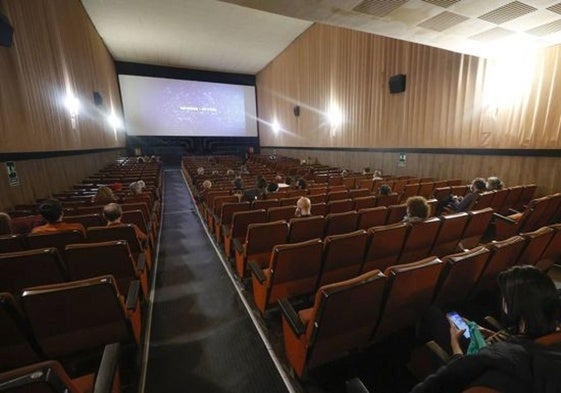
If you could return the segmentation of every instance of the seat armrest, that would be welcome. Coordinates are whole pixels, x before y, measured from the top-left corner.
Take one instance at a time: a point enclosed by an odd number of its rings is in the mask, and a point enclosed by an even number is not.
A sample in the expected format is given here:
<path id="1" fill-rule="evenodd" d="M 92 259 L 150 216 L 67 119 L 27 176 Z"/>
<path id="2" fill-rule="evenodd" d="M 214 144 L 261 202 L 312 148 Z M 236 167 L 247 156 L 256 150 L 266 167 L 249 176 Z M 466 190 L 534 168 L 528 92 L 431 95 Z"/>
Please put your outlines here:
<path id="1" fill-rule="evenodd" d="M 120 343 L 114 343 L 105 346 L 99 368 L 94 382 L 93 393 L 111 393 L 115 375 L 117 371 L 119 363 L 120 347 Z"/>
<path id="2" fill-rule="evenodd" d="M 490 316 L 486 316 L 484 319 L 487 323 L 487 324 L 498 331 L 504 329 L 502 325 L 498 320 L 493 317 L 489 315 Z"/>
<path id="3" fill-rule="evenodd" d="M 520 214 L 521 212 L 512 208 L 509 208 L 508 211 L 513 214 Z"/>
<path id="4" fill-rule="evenodd" d="M 293 307 L 286 298 L 282 298 L 278 302 L 283 315 L 291 328 L 296 335 L 300 336 L 305 333 L 305 327 L 301 321 Z"/>
<path id="5" fill-rule="evenodd" d="M 239 254 L 243 254 L 244 252 L 244 246 L 239 238 L 235 238 L 234 240 L 233 238 L 233 244 L 235 251 Z"/>
<path id="6" fill-rule="evenodd" d="M 222 225 L 222 235 L 225 236 L 229 234 L 230 230 L 230 226 L 228 225 Z"/>
<path id="7" fill-rule="evenodd" d="M 358 376 L 347 381 L 346 382 L 346 393 L 370 393 Z"/>
<path id="8" fill-rule="evenodd" d="M 493 215 L 494 217 L 504 221 L 506 221 L 510 223 L 515 224 L 517 223 L 517 221 L 508 217 L 502 215 L 498 213 L 493 213 Z"/>
<path id="9" fill-rule="evenodd" d="M 266 278 L 261 267 L 254 261 L 249 261 L 248 265 L 251 271 L 260 284 L 262 284 L 265 282 Z"/>
<path id="10" fill-rule="evenodd" d="M 137 257 L 137 267 L 140 271 L 144 271 L 146 266 L 146 253 L 144 252 L 140 253 L 139 253 Z"/>
<path id="11" fill-rule="evenodd" d="M 129 287 L 125 304 L 126 309 L 129 310 L 135 310 L 137 302 L 139 298 L 140 288 L 140 282 L 139 280 L 135 280 L 130 283 Z"/>

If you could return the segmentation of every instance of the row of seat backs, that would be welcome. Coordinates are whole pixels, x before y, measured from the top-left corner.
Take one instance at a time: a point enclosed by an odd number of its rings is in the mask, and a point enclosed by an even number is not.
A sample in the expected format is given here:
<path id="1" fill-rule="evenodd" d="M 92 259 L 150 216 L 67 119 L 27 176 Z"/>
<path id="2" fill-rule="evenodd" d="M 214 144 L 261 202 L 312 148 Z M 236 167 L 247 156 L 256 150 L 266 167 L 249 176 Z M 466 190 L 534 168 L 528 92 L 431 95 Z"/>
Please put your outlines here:
<path id="1" fill-rule="evenodd" d="M 112 276 L 106 276 L 92 279 L 60 284 L 35 287 L 26 289 L 21 296 L 19 302 L 9 293 L 0 293 L 0 370 L 6 370 L 47 359 L 58 359 L 62 360 L 87 351 L 97 350 L 106 345 L 117 342 L 135 342 L 131 323 L 128 317 Z"/>
<path id="2" fill-rule="evenodd" d="M 554 194 L 534 199 L 529 202 L 524 210 L 521 214 L 517 214 L 515 219 L 510 219 L 501 215 L 495 214 L 495 230 L 497 239 L 503 239 L 520 232 L 532 231 L 544 226 L 558 222 L 561 218 L 561 193 Z"/>
<path id="3" fill-rule="evenodd" d="M 139 266 L 130 252 L 127 242 L 122 240 L 95 243 L 81 244 L 71 244 L 66 246 L 63 259 L 54 247 L 17 252 L 0 254 L 0 292 L 9 292 L 18 297 L 24 288 L 61 283 L 106 275 L 112 275 L 115 279 L 120 292 L 126 294 L 132 281 L 141 279 L 141 287 L 144 297 L 148 296 L 147 275 L 147 269 Z"/>

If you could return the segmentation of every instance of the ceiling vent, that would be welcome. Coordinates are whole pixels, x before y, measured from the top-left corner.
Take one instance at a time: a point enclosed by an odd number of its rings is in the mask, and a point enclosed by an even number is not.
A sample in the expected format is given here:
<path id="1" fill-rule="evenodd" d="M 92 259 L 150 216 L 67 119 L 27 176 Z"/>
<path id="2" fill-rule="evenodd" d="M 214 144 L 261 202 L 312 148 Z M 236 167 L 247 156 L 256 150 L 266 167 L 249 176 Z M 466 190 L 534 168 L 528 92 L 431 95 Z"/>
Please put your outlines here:
<path id="1" fill-rule="evenodd" d="M 353 8 L 353 10 L 358 12 L 367 14 L 379 17 L 383 17 L 385 16 L 409 1 L 410 0 L 365 0 Z"/>
<path id="2" fill-rule="evenodd" d="M 558 14 L 561 14 L 561 3 L 558 3 L 546 8 L 548 10 L 554 12 Z"/>
<path id="3" fill-rule="evenodd" d="M 450 12 L 445 11 L 431 18 L 426 20 L 419 24 L 417 26 L 440 32 L 441 32 L 462 22 L 469 19 L 468 17 Z"/>
<path id="4" fill-rule="evenodd" d="M 537 36 L 544 36 L 555 33 L 561 31 L 561 20 L 558 20 L 538 26 L 526 31 L 529 35 L 530 34 Z"/>
<path id="5" fill-rule="evenodd" d="M 435 5 L 445 8 L 447 8 L 452 5 L 462 0 L 422 0 L 425 2 Z"/>
<path id="6" fill-rule="evenodd" d="M 514 1 L 480 16 L 478 18 L 498 25 L 535 11 L 538 9 L 518 1 Z"/>
<path id="7" fill-rule="evenodd" d="M 494 28 L 475 35 L 468 37 L 471 39 L 484 43 L 488 42 L 492 42 L 506 37 L 514 33 L 512 31 L 499 27 Z"/>

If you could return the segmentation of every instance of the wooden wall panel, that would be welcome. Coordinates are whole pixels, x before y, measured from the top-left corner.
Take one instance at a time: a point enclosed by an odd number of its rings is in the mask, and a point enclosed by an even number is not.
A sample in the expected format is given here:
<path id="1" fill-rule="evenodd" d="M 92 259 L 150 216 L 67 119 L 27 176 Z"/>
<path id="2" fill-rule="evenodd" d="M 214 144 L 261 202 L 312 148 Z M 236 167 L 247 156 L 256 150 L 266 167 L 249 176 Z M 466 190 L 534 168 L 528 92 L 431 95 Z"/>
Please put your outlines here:
<path id="1" fill-rule="evenodd" d="M 522 58 L 500 62 L 488 60 L 412 43 L 326 25 L 316 24 L 298 38 L 257 76 L 257 92 L 262 146 L 378 147 L 477 148 L 561 148 L 561 107 L 557 104 L 561 99 L 561 89 L 555 88 L 561 84 L 561 47 L 555 47 L 532 54 L 524 53 Z M 390 76 L 400 73 L 407 74 L 407 90 L 400 94 L 390 94 L 387 83 Z M 336 129 L 330 128 L 324 113 L 335 103 L 343 113 L 344 123 Z M 275 134 L 270 125 L 276 119 L 283 130 Z M 294 117 L 292 109 L 297 104 L 301 106 L 301 117 Z"/>
<path id="2" fill-rule="evenodd" d="M 553 157 L 511 156 L 488 156 L 461 154 L 435 154 L 407 153 L 406 167 L 398 167 L 398 152 L 371 152 L 332 150 L 278 149 L 277 154 L 303 159 L 317 160 L 322 163 L 358 171 L 365 167 L 373 169 L 382 169 L 384 174 L 401 175 L 409 175 L 421 177 L 432 177 L 436 179 L 449 179 L 458 178 L 463 179 L 466 183 L 479 176 L 484 177 L 498 175 L 508 185 L 535 183 L 539 186 L 537 192 L 540 196 L 561 191 L 561 159 Z M 272 154 L 275 149 L 263 148 L 260 154 Z"/>
<path id="3" fill-rule="evenodd" d="M 115 150 L 104 152 L 40 159 L 15 161 L 17 173 L 21 184 L 17 186 L 9 186 L 7 172 L 3 162 L 0 163 L 0 211 L 7 211 L 17 204 L 27 204 L 32 203 L 38 198 L 45 198 L 54 193 L 65 191 L 75 183 L 81 182 L 82 179 L 96 172 L 124 153 L 124 151 Z"/>
<path id="4" fill-rule="evenodd" d="M 113 130 L 106 121 L 106 115 L 113 111 L 122 118 L 122 112 L 116 75 L 113 61 L 79 0 L 0 0 L 0 8 L 14 27 L 14 42 L 12 48 L 0 47 L 0 152 L 18 152 L 72 150 L 120 147 L 124 146 L 125 132 Z M 64 99 L 70 91 L 81 101 L 81 108 L 74 127 L 69 114 L 64 105 Z M 93 91 L 99 91 L 103 97 L 103 107 L 95 107 L 93 100 Z"/>

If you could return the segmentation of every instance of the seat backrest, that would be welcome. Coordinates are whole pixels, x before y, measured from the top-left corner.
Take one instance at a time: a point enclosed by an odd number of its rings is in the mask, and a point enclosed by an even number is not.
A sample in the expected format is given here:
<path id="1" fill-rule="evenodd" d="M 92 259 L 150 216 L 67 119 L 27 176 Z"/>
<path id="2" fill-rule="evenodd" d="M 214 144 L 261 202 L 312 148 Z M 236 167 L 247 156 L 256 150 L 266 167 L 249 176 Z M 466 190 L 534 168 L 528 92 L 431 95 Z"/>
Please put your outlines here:
<path id="1" fill-rule="evenodd" d="M 485 246 L 491 251 L 486 265 L 478 283 L 476 286 L 476 291 L 489 290 L 497 289 L 497 278 L 499 274 L 513 266 L 516 262 L 525 244 L 525 240 L 520 236 L 514 236 L 505 240 L 489 243 Z"/>
<path id="2" fill-rule="evenodd" d="M 481 193 L 480 193 L 478 197 L 471 206 L 466 209 L 468 210 L 480 210 L 486 208 L 491 207 L 496 193 L 495 191 L 486 191 Z"/>
<path id="3" fill-rule="evenodd" d="M 251 205 L 251 209 L 264 209 L 266 210 L 272 207 L 278 207 L 279 205 L 279 200 L 277 199 L 268 199 L 264 200 L 257 200 L 253 201 Z"/>
<path id="4" fill-rule="evenodd" d="M 418 195 L 422 196 L 426 198 L 430 198 L 432 195 L 433 190 L 435 185 L 435 183 L 431 181 L 427 181 L 429 182 L 421 182 L 419 186 Z"/>
<path id="5" fill-rule="evenodd" d="M 239 199 L 237 195 L 220 195 L 222 196 L 218 196 L 213 199 L 212 209 L 212 213 L 216 215 L 216 216 L 220 218 L 222 214 L 222 210 L 225 203 L 230 203 L 234 204 L 239 203 Z"/>
<path id="6" fill-rule="evenodd" d="M 491 203 L 490 207 L 494 209 L 494 211 L 499 212 L 501 211 L 510 191 L 509 187 L 504 189 L 494 191 L 494 196 Z"/>
<path id="7" fill-rule="evenodd" d="M 386 223 L 387 213 L 387 208 L 384 206 L 378 206 L 380 207 L 365 208 L 358 211 L 358 220 L 357 229 L 362 229 L 366 230 L 372 227 L 384 225 Z"/>
<path id="8" fill-rule="evenodd" d="M 263 209 L 256 210 L 244 211 L 234 213 L 232 219 L 232 224 L 231 228 L 230 235 L 232 239 L 239 238 L 243 238 L 246 236 L 248 227 L 250 224 L 257 223 L 263 223 L 267 221 L 267 212 Z"/>
<path id="9" fill-rule="evenodd" d="M 455 252 L 458 244 L 461 239 L 469 219 L 468 213 L 464 212 L 460 212 L 458 213 L 452 214 L 440 217 L 442 223 L 430 254 L 440 257 L 451 254 Z"/>
<path id="10" fill-rule="evenodd" d="M 293 206 L 281 206 L 277 207 L 272 207 L 267 210 L 268 221 L 275 221 L 284 220 L 288 221 L 294 217 L 296 208 Z"/>
<path id="11" fill-rule="evenodd" d="M 551 240 L 540 258 L 550 261 L 549 263 L 551 264 L 559 261 L 561 257 L 561 224 L 555 224 L 550 226 L 555 232 Z"/>
<path id="12" fill-rule="evenodd" d="M 439 278 L 435 295 L 434 302 L 439 307 L 444 308 L 458 304 L 466 299 L 477 282 L 485 266 L 490 254 L 489 250 L 483 246 L 480 246 L 467 251 L 449 255 L 442 259 L 443 267 Z"/>
<path id="13" fill-rule="evenodd" d="M 405 187 L 408 182 L 408 179 L 399 179 L 394 182 L 392 189 L 394 192 L 400 195 L 404 192 Z"/>
<path id="14" fill-rule="evenodd" d="M 35 348 L 25 324 L 23 316 L 20 309 L 12 295 L 8 293 L 0 293 L 0 371 L 4 371 L 27 364 L 39 361 L 40 357 Z"/>
<path id="15" fill-rule="evenodd" d="M 14 252 L 21 251 L 25 250 L 25 243 L 26 237 L 23 235 L 4 235 L 0 237 L 0 253 Z"/>
<path id="16" fill-rule="evenodd" d="M 561 202 L 561 193 L 556 193 L 549 196 L 546 207 L 539 221 L 535 223 L 535 226 L 538 227 L 555 223 L 557 218 L 557 212 L 559 211 Z"/>
<path id="17" fill-rule="evenodd" d="M 322 203 L 326 203 L 327 201 L 327 195 L 326 193 L 322 193 L 322 194 L 309 195 L 307 196 L 312 204 Z"/>
<path id="18" fill-rule="evenodd" d="M 524 185 L 523 188 L 522 193 L 519 200 L 515 206 L 516 211 L 517 210 L 522 210 L 524 206 L 528 204 L 534 197 L 534 194 L 537 188 L 537 184 L 527 184 L 529 185 Z"/>
<path id="19" fill-rule="evenodd" d="M 143 202 L 139 202 L 135 203 L 125 203 L 121 204 L 122 211 L 137 210 L 141 210 L 143 214 L 145 221 L 148 222 L 150 221 L 151 217 L 150 213 L 151 207 L 149 207 L 147 203 Z"/>
<path id="20" fill-rule="evenodd" d="M 124 211 L 122 215 L 121 222 L 128 224 L 133 224 L 137 225 L 142 232 L 149 235 L 151 229 L 148 226 L 141 211 L 139 210 L 132 210 L 130 211 Z"/>
<path id="21" fill-rule="evenodd" d="M 463 185 L 459 184 L 455 185 L 451 185 L 449 181 L 451 188 L 450 190 L 452 195 L 463 196 L 465 196 L 467 193 L 469 189 L 469 186 L 467 185 Z"/>
<path id="22" fill-rule="evenodd" d="M 374 334 L 374 340 L 378 341 L 384 337 L 414 324 L 422 316 L 432 300 L 436 285 L 443 264 L 437 257 L 430 257 L 419 261 L 407 264 L 388 267 L 384 273 L 387 277 L 388 282 L 385 305 L 379 324 Z"/>
<path id="23" fill-rule="evenodd" d="M 375 207 L 376 205 L 376 197 L 374 196 L 366 196 L 362 197 L 359 197 L 354 199 L 354 210 L 355 210 L 359 211 L 360 209 L 371 208 Z"/>
<path id="24" fill-rule="evenodd" d="M 494 212 L 490 207 L 482 210 L 472 210 L 468 212 L 469 216 L 469 219 L 463 234 L 461 242 L 464 248 L 468 249 L 476 247 L 490 223 Z"/>
<path id="25" fill-rule="evenodd" d="M 354 206 L 354 203 L 352 199 L 340 199 L 342 200 L 337 200 L 331 201 L 327 203 L 328 212 L 331 213 L 341 213 L 353 210 Z"/>
<path id="26" fill-rule="evenodd" d="M 311 319 L 307 326 L 306 335 L 309 349 L 307 361 L 307 367 L 310 369 L 318 365 L 346 355 L 351 350 L 365 346 L 368 342 L 371 333 L 376 326 L 381 311 L 383 294 L 386 282 L 384 275 L 380 271 L 376 270 L 345 281 L 323 286 L 316 293 Z"/>
<path id="27" fill-rule="evenodd" d="M 349 279 L 358 275 L 361 270 L 363 262 L 365 250 L 368 238 L 368 233 L 364 230 L 358 230 L 353 232 L 337 235 L 327 236 L 324 241 L 324 248 L 322 272 L 319 286 Z"/>
<path id="28" fill-rule="evenodd" d="M 396 224 L 390 225 L 373 227 L 368 230 L 369 238 L 369 242 L 366 251 L 364 261 L 363 272 L 370 271 L 376 269 L 384 270 L 389 266 L 396 264 L 400 255 L 409 227 L 406 223 L 401 222 Z"/>
<path id="29" fill-rule="evenodd" d="M 132 337 L 128 324 L 123 305 L 119 299 L 117 289 L 111 275 L 92 279 L 48 286 L 28 288 L 24 291 L 21 298 L 24 311 L 27 316 L 35 338 L 45 355 L 49 358 L 58 358 L 89 350 L 97 349 L 112 343 L 130 341 Z"/>
<path id="30" fill-rule="evenodd" d="M 329 212 L 327 204 L 328 203 L 322 202 L 318 203 L 315 203 L 311 205 L 311 213 L 315 215 L 319 215 L 326 216 Z"/>
<path id="31" fill-rule="evenodd" d="M 280 206 L 290 206 L 294 208 L 296 205 L 300 197 L 298 196 L 294 196 L 296 197 L 292 197 L 280 198 L 279 201 Z"/>
<path id="32" fill-rule="evenodd" d="M 2 392 L 7 393 L 85 393 L 71 379 L 60 364 L 56 361 L 50 361 L 36 363 L 12 370 L 0 374 L 0 387 Z"/>
<path id="33" fill-rule="evenodd" d="M 549 244 L 555 233 L 555 230 L 545 226 L 535 231 L 523 233 L 519 234 L 525 239 L 526 244 L 517 261 L 517 264 L 522 265 L 535 265 L 540 261 L 543 254 Z"/>
<path id="34" fill-rule="evenodd" d="M 420 187 L 420 183 L 413 183 L 409 184 L 405 184 L 403 192 L 401 196 L 401 201 L 403 201 L 407 200 L 407 198 L 418 195 L 418 192 Z"/>
<path id="35" fill-rule="evenodd" d="M 361 179 L 356 181 L 359 188 L 363 189 L 367 189 L 370 191 L 372 191 L 373 183 L 372 179 Z"/>
<path id="36" fill-rule="evenodd" d="M 360 188 L 358 189 L 353 189 L 349 191 L 349 197 L 352 199 L 354 199 L 362 197 L 366 197 L 370 195 L 370 190 L 366 188 Z"/>
<path id="37" fill-rule="evenodd" d="M 97 227 L 91 227 L 87 229 L 87 238 L 89 243 L 94 243 L 107 242 L 121 240 L 126 241 L 130 250 L 133 255 L 143 252 L 143 247 L 136 235 L 136 233 L 132 224 L 122 224 L 118 225 Z"/>
<path id="38" fill-rule="evenodd" d="M 541 225 L 543 221 L 543 217 L 549 205 L 550 200 L 548 196 L 544 196 L 533 200 L 528 203 L 527 208 L 524 213 L 528 212 L 526 219 L 522 221 L 519 228 L 519 232 L 523 232 L 532 231 L 538 229 Z"/>
<path id="39" fill-rule="evenodd" d="M 411 223 L 408 224 L 410 228 L 407 235 L 401 254 L 399 258 L 399 263 L 407 263 L 416 261 L 427 257 L 432 248 L 441 224 L 439 217 L 432 217 L 421 222 Z"/>
<path id="40" fill-rule="evenodd" d="M 449 186 L 444 186 L 440 187 L 434 188 L 433 197 L 440 201 L 446 200 L 450 195 L 451 193 L 451 187 Z"/>
<path id="41" fill-rule="evenodd" d="M 318 238 L 323 238 L 325 223 L 324 217 L 320 215 L 315 216 L 295 218 L 290 219 L 290 225 L 288 237 L 288 243 L 296 243 Z"/>
<path id="42" fill-rule="evenodd" d="M 100 214 L 88 214 L 84 215 L 70 216 L 64 215 L 64 221 L 70 223 L 77 223 L 81 224 L 86 228 L 93 226 L 100 226 L 105 224 L 105 221 Z"/>
<path id="43" fill-rule="evenodd" d="M 81 280 L 106 275 L 112 275 L 115 279 L 120 293 L 126 294 L 131 281 L 137 278 L 136 266 L 126 241 L 122 240 L 83 244 L 74 244 L 66 246 L 65 253 L 65 258 L 71 280 Z"/>
<path id="44" fill-rule="evenodd" d="M 406 204 L 402 204 L 398 205 L 392 205 L 388 207 L 388 214 L 386 222 L 386 224 L 393 224 L 402 221 L 405 216 L 407 211 L 407 207 Z"/>
<path id="45" fill-rule="evenodd" d="M 85 239 L 83 233 L 78 230 L 72 230 L 72 231 L 49 233 L 41 233 L 29 234 L 27 237 L 27 241 L 30 249 L 40 249 L 54 247 L 59 251 L 60 255 L 63 255 L 65 246 L 69 244 L 78 243 L 84 243 Z"/>
<path id="46" fill-rule="evenodd" d="M 232 219 L 234 213 L 242 211 L 246 211 L 250 209 L 250 202 L 236 202 L 232 203 L 223 203 L 220 218 L 220 225 L 231 225 Z"/>
<path id="47" fill-rule="evenodd" d="M 67 279 L 67 274 L 65 270 L 56 248 L 50 248 L 38 249 L 34 250 L 0 254 L 0 292 L 10 292 L 15 296 L 19 295 L 22 289 L 32 286 L 52 284 L 65 282 Z"/>
<path id="48" fill-rule="evenodd" d="M 499 211 L 500 214 L 507 215 L 509 214 L 509 209 L 514 208 L 522 196 L 523 186 L 514 186 L 509 188 L 509 191 L 504 201 L 502 206 Z"/>
<path id="49" fill-rule="evenodd" d="M 336 201 L 341 200 L 345 200 L 350 198 L 349 193 L 347 190 L 343 190 L 339 191 L 332 191 L 328 193 L 328 202 Z"/>
<path id="50" fill-rule="evenodd" d="M 275 245 L 287 243 L 288 231 L 288 223 L 284 220 L 272 222 L 252 223 L 248 225 L 246 237 L 246 255 L 249 257 L 254 254 L 266 253 L 270 253 Z"/>
<path id="51" fill-rule="evenodd" d="M 77 216 L 78 215 L 97 214 L 101 215 L 103 211 L 104 205 L 94 205 L 92 206 L 80 206 L 76 207 Z"/>
<path id="52" fill-rule="evenodd" d="M 358 219 L 358 215 L 356 211 L 347 211 L 349 212 L 328 214 L 326 217 L 325 232 L 325 236 L 327 236 L 351 232 L 356 230 Z"/>
<path id="53" fill-rule="evenodd" d="M 397 204 L 399 200 L 399 195 L 396 191 L 387 195 L 377 195 L 377 206 L 386 206 L 386 207 Z"/>

